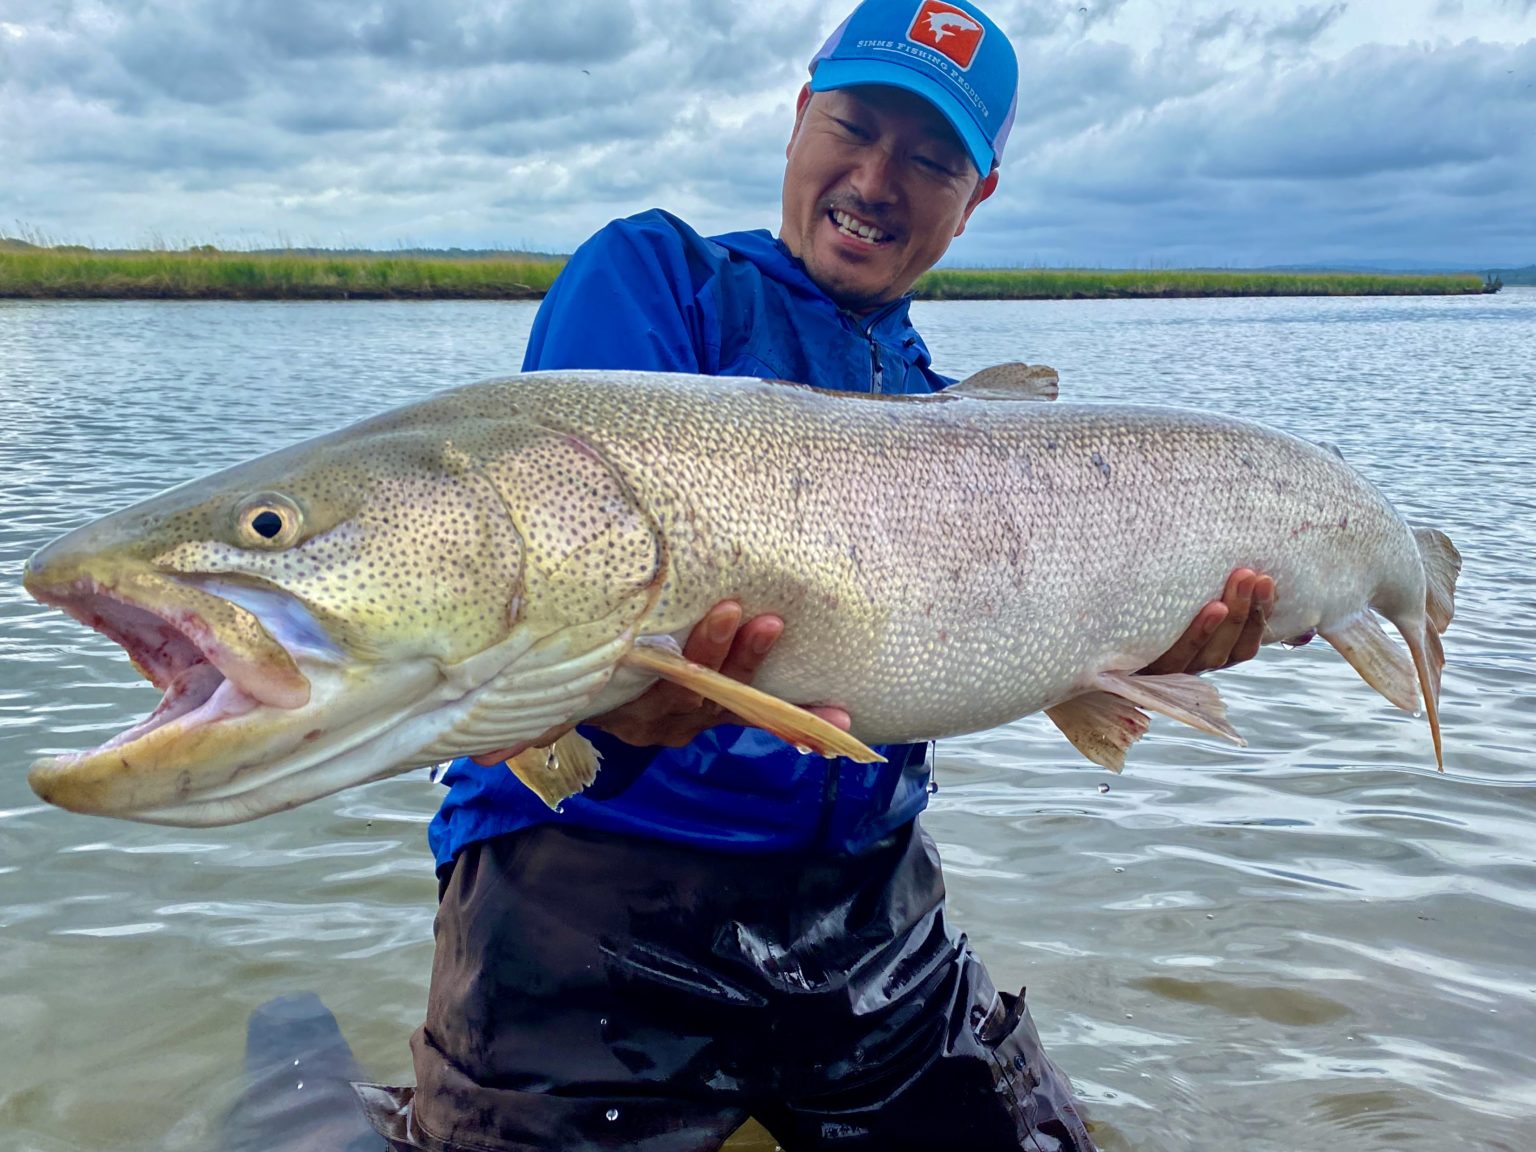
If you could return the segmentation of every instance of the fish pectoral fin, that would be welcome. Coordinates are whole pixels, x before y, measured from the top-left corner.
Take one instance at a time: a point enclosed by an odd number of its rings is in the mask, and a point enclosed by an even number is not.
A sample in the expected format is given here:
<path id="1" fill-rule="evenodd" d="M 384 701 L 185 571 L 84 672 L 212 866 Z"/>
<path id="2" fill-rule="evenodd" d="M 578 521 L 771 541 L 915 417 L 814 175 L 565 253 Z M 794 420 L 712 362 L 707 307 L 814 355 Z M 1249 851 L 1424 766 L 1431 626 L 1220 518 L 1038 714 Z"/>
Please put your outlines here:
<path id="1" fill-rule="evenodd" d="M 1032 365 L 1021 362 L 1008 362 L 982 369 L 942 393 L 981 399 L 1017 401 L 1055 400 L 1059 393 L 1059 375 L 1054 369 L 1041 365 Z"/>
<path id="2" fill-rule="evenodd" d="M 1400 709 L 1412 713 L 1420 707 L 1416 669 L 1408 654 L 1396 646 L 1368 608 L 1339 623 L 1319 630 L 1319 634 L 1336 649 L 1367 683 Z"/>
<path id="3" fill-rule="evenodd" d="M 807 748 L 825 757 L 845 757 L 859 763 L 884 763 L 884 758 L 848 733 L 803 708 L 783 701 L 760 690 L 690 661 L 680 654 L 655 646 L 637 645 L 622 659 L 621 664 L 660 676 L 720 705 L 748 725 L 761 728 L 798 747 Z"/>
<path id="4" fill-rule="evenodd" d="M 1063 702 L 1045 710 L 1047 716 L 1078 751 L 1094 763 L 1118 773 L 1123 769 L 1126 751 L 1148 730 L 1150 720 L 1146 713 L 1125 698 L 1106 691 L 1092 691 Z"/>
<path id="5" fill-rule="evenodd" d="M 529 748 L 508 760 L 507 765 L 511 772 L 552 809 L 558 811 L 563 801 L 582 791 L 595 780 L 601 757 L 596 748 L 583 736 L 572 729 L 560 736 L 550 746 Z"/>
<path id="6" fill-rule="evenodd" d="M 1247 743 L 1227 721 L 1225 705 L 1215 687 L 1198 676 L 1182 673 L 1147 675 L 1118 671 L 1100 672 L 1092 682 L 1098 689 L 1120 697 L 1149 711 L 1161 714 L 1202 731 L 1224 738 L 1240 746 Z"/>

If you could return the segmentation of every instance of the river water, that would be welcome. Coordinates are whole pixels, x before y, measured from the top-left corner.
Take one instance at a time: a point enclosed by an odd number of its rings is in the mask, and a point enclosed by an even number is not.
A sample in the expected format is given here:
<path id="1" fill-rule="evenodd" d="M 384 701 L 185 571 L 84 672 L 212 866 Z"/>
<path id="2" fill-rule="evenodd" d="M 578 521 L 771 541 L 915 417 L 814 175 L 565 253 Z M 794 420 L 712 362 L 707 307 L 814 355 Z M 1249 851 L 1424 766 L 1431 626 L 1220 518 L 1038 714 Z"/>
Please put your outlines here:
<path id="1" fill-rule="evenodd" d="M 1039 717 L 937 748 L 938 793 L 924 822 L 943 847 L 954 913 L 1003 986 L 1026 986 L 1049 1051 L 1076 1082 L 1107 1152 L 1536 1149 L 1536 597 L 1529 574 L 1536 542 L 1536 290 L 1508 290 L 1494 297 L 920 304 L 914 310 L 940 367 L 957 375 L 1013 357 L 1057 366 L 1070 399 L 1174 403 L 1245 415 L 1335 443 L 1412 518 L 1448 531 L 1465 556 L 1442 701 L 1448 771 L 1436 775 L 1426 722 L 1396 713 L 1321 642 L 1221 674 L 1222 691 L 1249 747 L 1232 748 L 1160 721 L 1119 778 L 1088 765 Z M 238 1082 L 246 1014 L 266 998 L 307 988 L 322 995 L 374 1077 L 409 1080 L 408 1036 L 424 1011 L 435 891 L 424 831 L 440 792 L 418 771 L 244 826 L 192 832 L 79 817 L 39 805 L 23 779 L 33 757 L 98 742 L 150 710 L 156 697 L 107 641 L 27 600 L 18 583 L 24 557 L 62 530 L 171 484 L 442 387 L 515 369 L 534 306 L 502 303 L 79 303 L 0 303 L 0 1058 L 0 1148 L 52 1152 L 210 1149 Z"/>

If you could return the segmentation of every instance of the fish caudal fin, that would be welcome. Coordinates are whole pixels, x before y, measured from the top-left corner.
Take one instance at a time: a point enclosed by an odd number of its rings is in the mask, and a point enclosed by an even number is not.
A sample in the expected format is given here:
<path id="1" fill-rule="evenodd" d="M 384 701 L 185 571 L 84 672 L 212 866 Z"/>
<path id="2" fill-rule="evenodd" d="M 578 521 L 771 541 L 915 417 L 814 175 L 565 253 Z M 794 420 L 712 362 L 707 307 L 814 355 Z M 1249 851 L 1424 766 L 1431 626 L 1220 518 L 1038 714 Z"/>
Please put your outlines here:
<path id="1" fill-rule="evenodd" d="M 760 690 L 690 661 L 677 653 L 651 645 L 637 645 L 623 658 L 623 664 L 661 677 L 688 689 L 728 710 L 747 725 L 761 728 L 796 746 L 826 757 L 845 757 L 859 763 L 880 763 L 886 759 L 848 733 L 803 708 L 785 702 Z"/>
<path id="2" fill-rule="evenodd" d="M 1442 671 L 1445 661 L 1440 635 L 1446 630 L 1454 616 L 1454 591 L 1461 567 L 1461 557 L 1449 538 L 1435 529 L 1417 528 L 1414 533 L 1424 567 L 1426 583 L 1425 621 L 1417 636 L 1405 630 L 1404 635 L 1418 675 L 1426 714 L 1429 720 L 1438 765 L 1443 771 L 1444 763 L 1438 711 Z"/>
<path id="3" fill-rule="evenodd" d="M 1078 750 L 1092 761 L 1117 772 L 1123 767 L 1125 753 L 1146 731 L 1150 721 L 1143 710 L 1155 712 L 1242 746 L 1245 742 L 1226 720 L 1225 705 L 1213 684 L 1190 674 L 1144 675 L 1126 672 L 1104 672 L 1093 678 L 1093 689 L 1046 710 L 1047 715 Z"/>
<path id="4" fill-rule="evenodd" d="M 1454 615 L 1454 593 L 1462 562 L 1459 552 L 1444 533 L 1428 528 L 1416 528 L 1414 534 L 1426 574 L 1426 614 L 1437 635 L 1445 633 Z"/>
<path id="5" fill-rule="evenodd" d="M 1392 617 L 1408 648 L 1407 657 L 1394 645 L 1368 608 L 1319 632 L 1371 686 L 1403 711 L 1416 712 L 1421 699 L 1430 725 L 1437 764 L 1443 771 L 1444 763 L 1439 716 L 1440 682 L 1445 660 L 1440 636 L 1453 619 L 1455 586 L 1461 567 L 1461 557 L 1447 536 L 1435 529 L 1421 528 L 1413 531 L 1423 567 L 1425 592 L 1423 610 Z"/>
<path id="6" fill-rule="evenodd" d="M 554 811 L 563 801 L 583 790 L 595 780 L 600 760 L 600 753 L 586 738 L 572 730 L 558 737 L 551 746 L 530 748 L 506 761 L 508 769 Z"/>

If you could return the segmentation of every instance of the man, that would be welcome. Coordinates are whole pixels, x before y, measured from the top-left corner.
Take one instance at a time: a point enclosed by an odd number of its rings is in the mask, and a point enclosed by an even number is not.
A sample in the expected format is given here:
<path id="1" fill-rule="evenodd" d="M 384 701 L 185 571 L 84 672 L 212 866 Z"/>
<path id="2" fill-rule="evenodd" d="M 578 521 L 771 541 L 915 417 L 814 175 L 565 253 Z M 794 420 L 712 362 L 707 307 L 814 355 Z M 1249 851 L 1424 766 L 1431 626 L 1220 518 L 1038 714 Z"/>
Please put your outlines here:
<path id="1" fill-rule="evenodd" d="M 789 1149 L 1092 1150 L 1066 1080 L 1045 1057 L 1023 999 L 1001 994 L 947 917 L 934 844 L 915 825 L 929 795 L 925 745 L 885 746 L 883 766 L 824 761 L 746 728 L 675 686 L 658 686 L 584 729 L 604 755 L 597 783 L 552 814 L 491 756 L 456 763 L 444 779 L 451 791 L 430 831 L 442 885 L 428 1017 L 414 1039 L 416 1093 L 371 1096 L 380 1125 L 402 1149 L 634 1148 L 673 1152 L 713 1149 L 750 1114 Z M 1013 119 L 1018 66 L 1004 33 L 967 0 L 865 0 L 813 59 L 788 146 L 780 231 L 705 237 L 656 210 L 611 224 L 578 250 L 539 311 L 523 367 L 648 369 L 781 378 L 837 389 L 922 394 L 945 386 L 907 316 L 907 293 L 998 185 L 997 165 Z M 1253 654 L 1272 583 L 1240 571 L 1156 670 L 1200 670 Z M 709 612 L 684 647 L 691 659 L 749 681 L 785 625 L 727 602 Z"/>

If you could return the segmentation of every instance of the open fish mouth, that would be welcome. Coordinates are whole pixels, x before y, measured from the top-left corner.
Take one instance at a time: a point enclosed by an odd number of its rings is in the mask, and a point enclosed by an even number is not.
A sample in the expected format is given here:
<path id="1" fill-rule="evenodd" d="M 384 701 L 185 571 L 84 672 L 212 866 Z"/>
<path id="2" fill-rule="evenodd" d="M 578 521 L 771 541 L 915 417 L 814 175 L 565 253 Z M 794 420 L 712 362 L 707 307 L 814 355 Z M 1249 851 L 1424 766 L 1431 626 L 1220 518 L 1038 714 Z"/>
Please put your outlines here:
<path id="1" fill-rule="evenodd" d="M 178 804 L 210 787 L 228 783 L 250 766 L 247 757 L 282 731 L 292 743 L 311 710 L 311 685 L 283 640 L 287 631 L 301 638 L 294 651 L 312 657 L 319 629 L 307 612 L 283 591 L 219 579 L 182 579 L 135 567 L 99 578 L 72 564 L 53 571 L 40 564 L 27 570 L 25 584 L 36 600 L 59 609 L 120 645 L 138 671 L 163 693 L 151 714 L 95 747 L 37 760 L 29 771 L 29 784 L 41 799 L 78 812 L 133 817 L 137 811 Z"/>
<path id="2" fill-rule="evenodd" d="M 121 646 L 137 670 L 164 694 L 150 715 L 96 747 L 45 759 L 36 766 L 59 770 L 103 752 L 126 748 L 160 729 L 175 724 L 184 729 L 214 724 L 221 720 L 245 714 L 264 704 L 282 707 L 291 699 L 243 660 L 195 613 L 146 606 L 88 578 L 77 580 L 65 589 L 33 589 L 38 600 L 56 607 Z"/>

